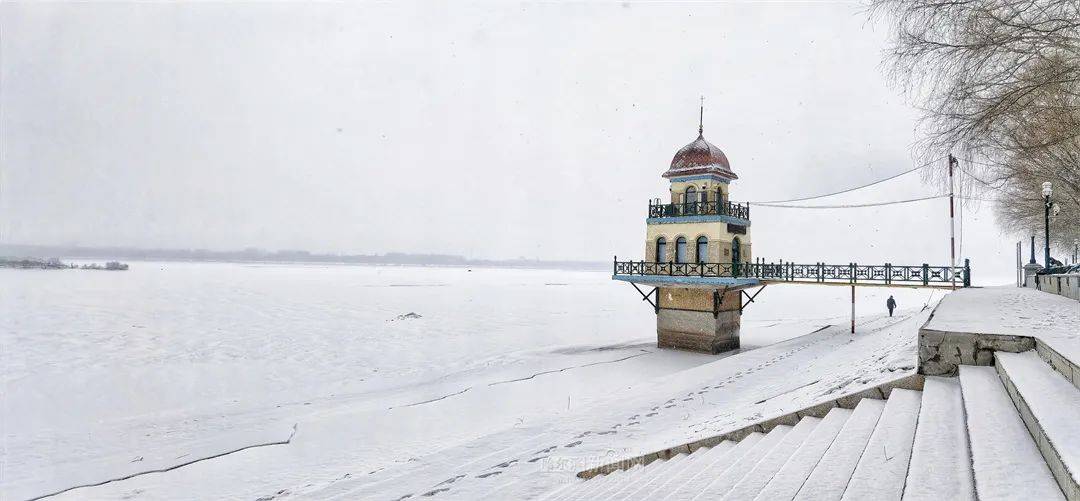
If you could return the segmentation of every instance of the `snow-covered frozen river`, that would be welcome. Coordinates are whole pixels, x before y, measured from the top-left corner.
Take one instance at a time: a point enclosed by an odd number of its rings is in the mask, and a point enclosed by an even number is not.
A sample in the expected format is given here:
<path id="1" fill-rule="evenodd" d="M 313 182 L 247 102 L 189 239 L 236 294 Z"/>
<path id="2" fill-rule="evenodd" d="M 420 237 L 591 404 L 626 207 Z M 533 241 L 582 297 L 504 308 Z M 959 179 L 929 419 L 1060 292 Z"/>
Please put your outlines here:
<path id="1" fill-rule="evenodd" d="M 0 428 L 4 445 L 0 455 L 0 499 L 22 499 L 176 465 L 239 448 L 289 439 L 295 424 L 298 437 L 325 437 L 276 451 L 271 447 L 249 449 L 251 469 L 265 463 L 268 478 L 278 469 L 299 478 L 332 474 L 335 467 L 380 469 L 502 429 L 545 420 L 623 387 L 715 361 L 720 357 L 656 349 L 653 311 L 629 285 L 612 282 L 605 272 L 330 265 L 133 262 L 129 272 L 0 270 Z M 844 287 L 768 287 L 744 313 L 742 335 L 744 351 L 847 322 L 851 301 Z M 902 310 L 916 310 L 941 293 L 871 289 L 859 291 L 859 314 L 881 313 L 888 293 L 895 293 Z M 260 491 L 266 484 L 235 490 L 236 476 L 204 481 L 205 492 L 230 496 Z M 82 496 L 105 497 L 144 493 L 119 481 L 98 493 L 93 486 L 68 492 Z M 153 475 L 163 486 L 189 473 L 181 468 Z M 173 497 L 158 491 L 143 497 Z"/>

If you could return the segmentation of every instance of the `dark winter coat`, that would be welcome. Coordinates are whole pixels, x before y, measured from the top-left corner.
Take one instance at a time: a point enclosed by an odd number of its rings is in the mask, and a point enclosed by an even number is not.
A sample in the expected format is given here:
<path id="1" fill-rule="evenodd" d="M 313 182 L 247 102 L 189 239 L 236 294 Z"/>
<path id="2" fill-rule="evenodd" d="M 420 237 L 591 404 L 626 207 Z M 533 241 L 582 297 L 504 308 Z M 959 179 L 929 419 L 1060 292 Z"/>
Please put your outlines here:
<path id="1" fill-rule="evenodd" d="M 890 297 L 887 301 L 887 308 L 891 310 L 896 308 L 896 301 L 892 298 Z"/>

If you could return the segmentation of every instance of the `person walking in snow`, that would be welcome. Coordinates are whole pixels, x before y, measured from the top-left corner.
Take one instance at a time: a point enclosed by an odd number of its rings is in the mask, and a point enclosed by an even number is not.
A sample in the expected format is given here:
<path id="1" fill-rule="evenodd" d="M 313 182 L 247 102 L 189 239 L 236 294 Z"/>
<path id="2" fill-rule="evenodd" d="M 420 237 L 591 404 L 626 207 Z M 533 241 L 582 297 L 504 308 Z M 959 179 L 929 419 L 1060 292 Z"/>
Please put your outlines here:
<path id="1" fill-rule="evenodd" d="M 887 301 L 886 305 L 889 312 L 889 316 L 891 317 L 893 316 L 893 312 L 897 305 L 897 303 L 891 294 Z"/>

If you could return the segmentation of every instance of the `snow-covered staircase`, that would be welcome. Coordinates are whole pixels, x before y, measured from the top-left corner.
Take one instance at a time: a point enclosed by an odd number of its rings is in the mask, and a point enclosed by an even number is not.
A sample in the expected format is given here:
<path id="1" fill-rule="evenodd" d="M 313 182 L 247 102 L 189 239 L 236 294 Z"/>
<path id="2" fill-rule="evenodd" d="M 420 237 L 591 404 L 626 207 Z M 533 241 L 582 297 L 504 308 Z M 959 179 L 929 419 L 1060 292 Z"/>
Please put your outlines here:
<path id="1" fill-rule="evenodd" d="M 927 377 L 922 391 L 894 388 L 886 401 L 865 397 L 853 409 L 833 408 L 823 418 L 804 417 L 793 426 L 778 424 L 766 433 L 751 433 L 737 442 L 730 441 L 619 470 L 574 483 L 548 494 L 544 499 L 557 500 L 601 499 L 680 500 L 700 499 L 747 500 L 926 500 L 1059 499 L 1080 500 L 1077 478 L 1080 471 L 1080 389 L 1032 351 L 1021 353 L 995 353 L 995 366 L 960 366 L 958 377 Z"/>

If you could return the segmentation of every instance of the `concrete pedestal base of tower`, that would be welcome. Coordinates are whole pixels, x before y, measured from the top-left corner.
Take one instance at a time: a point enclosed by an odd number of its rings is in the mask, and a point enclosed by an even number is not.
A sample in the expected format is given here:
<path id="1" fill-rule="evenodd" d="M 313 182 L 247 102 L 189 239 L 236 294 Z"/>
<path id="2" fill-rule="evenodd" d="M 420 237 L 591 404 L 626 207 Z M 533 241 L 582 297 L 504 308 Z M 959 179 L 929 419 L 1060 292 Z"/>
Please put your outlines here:
<path id="1" fill-rule="evenodd" d="M 739 333 L 741 321 L 741 292 L 708 289 L 674 288 L 662 288 L 658 291 L 657 332 L 657 346 L 663 348 L 674 348 L 714 354 L 740 348 Z"/>

